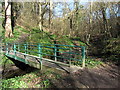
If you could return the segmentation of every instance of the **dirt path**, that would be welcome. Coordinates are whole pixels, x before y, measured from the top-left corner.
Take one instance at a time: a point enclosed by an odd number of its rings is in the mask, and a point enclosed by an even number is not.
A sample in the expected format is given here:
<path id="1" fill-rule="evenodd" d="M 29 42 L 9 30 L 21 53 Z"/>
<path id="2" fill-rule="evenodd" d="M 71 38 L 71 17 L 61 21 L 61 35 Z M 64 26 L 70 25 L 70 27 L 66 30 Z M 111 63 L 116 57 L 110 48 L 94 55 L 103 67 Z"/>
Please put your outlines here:
<path id="1" fill-rule="evenodd" d="M 119 87 L 120 89 L 120 78 L 119 80 L 120 76 L 120 73 L 118 72 L 120 69 L 120 67 L 119 67 L 115 65 L 109 65 L 111 64 L 107 65 L 106 64 L 95 68 L 87 69 L 89 68 L 87 68 L 83 70 L 79 70 L 78 72 L 70 74 L 66 74 L 62 75 L 65 77 L 62 79 L 51 81 L 54 87 L 59 88 L 117 88 Z"/>

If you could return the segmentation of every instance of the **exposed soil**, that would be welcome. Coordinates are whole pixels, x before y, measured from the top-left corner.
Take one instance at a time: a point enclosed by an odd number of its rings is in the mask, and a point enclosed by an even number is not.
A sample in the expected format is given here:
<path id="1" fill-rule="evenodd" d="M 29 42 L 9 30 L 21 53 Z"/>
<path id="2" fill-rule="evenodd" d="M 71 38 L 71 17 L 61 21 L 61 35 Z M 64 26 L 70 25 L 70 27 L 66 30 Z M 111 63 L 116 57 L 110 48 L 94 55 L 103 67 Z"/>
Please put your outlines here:
<path id="1" fill-rule="evenodd" d="M 119 74 L 120 67 L 112 64 L 106 64 L 102 65 L 98 67 L 94 68 L 89 68 L 91 69 L 86 68 L 82 70 L 80 70 L 74 73 L 68 74 L 64 74 L 62 79 L 55 80 L 51 81 L 53 85 L 53 87 L 60 88 L 120 88 L 120 78 L 119 80 L 120 76 L 120 72 Z"/>

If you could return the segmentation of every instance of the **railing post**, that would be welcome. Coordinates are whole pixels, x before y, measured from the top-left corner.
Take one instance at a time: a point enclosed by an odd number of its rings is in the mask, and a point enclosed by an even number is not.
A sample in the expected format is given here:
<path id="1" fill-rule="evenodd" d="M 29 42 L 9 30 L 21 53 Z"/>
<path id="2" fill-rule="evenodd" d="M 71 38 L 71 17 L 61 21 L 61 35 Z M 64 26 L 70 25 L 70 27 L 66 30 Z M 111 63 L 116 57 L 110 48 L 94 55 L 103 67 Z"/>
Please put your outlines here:
<path id="1" fill-rule="evenodd" d="M 27 44 L 24 44 L 25 54 L 27 54 Z"/>
<path id="2" fill-rule="evenodd" d="M 40 58 L 40 68 L 42 71 L 42 48 L 40 44 L 38 44 L 38 55 Z"/>
<path id="3" fill-rule="evenodd" d="M 29 53 L 27 52 L 28 48 L 28 43 L 26 43 L 25 45 L 24 43 L 25 54 Z M 28 64 L 27 57 L 27 55 L 24 55 L 25 59 L 25 63 Z"/>
<path id="4" fill-rule="evenodd" d="M 8 51 L 8 43 L 6 43 L 6 56 L 9 52 Z"/>
<path id="5" fill-rule="evenodd" d="M 57 61 L 57 48 L 55 43 L 54 48 L 54 53 L 55 61 Z"/>
<path id="6" fill-rule="evenodd" d="M 69 50 L 69 65 L 71 68 L 71 55 L 70 54 L 71 50 Z"/>
<path id="7" fill-rule="evenodd" d="M 14 50 L 15 60 L 16 58 L 16 44 L 14 42 Z"/>
<path id="8" fill-rule="evenodd" d="M 26 54 L 28 54 L 28 41 L 26 44 Z"/>
<path id="9" fill-rule="evenodd" d="M 82 47 L 82 66 L 84 69 L 85 65 L 85 47 Z"/>
<path id="10" fill-rule="evenodd" d="M 18 44 L 18 51 L 20 51 L 20 44 Z"/>

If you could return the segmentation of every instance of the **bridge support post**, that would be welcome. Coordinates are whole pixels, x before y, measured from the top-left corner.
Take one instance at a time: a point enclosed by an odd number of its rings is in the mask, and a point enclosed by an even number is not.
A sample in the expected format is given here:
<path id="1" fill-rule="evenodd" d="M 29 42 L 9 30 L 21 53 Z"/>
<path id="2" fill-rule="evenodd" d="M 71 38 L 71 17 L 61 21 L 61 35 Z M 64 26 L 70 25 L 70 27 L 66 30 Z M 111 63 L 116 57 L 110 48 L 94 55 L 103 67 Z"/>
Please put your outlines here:
<path id="1" fill-rule="evenodd" d="M 25 45 L 24 43 L 25 54 L 28 54 L 28 43 L 26 43 Z M 28 64 L 27 57 L 27 55 L 25 55 L 25 60 L 26 64 Z"/>
<path id="2" fill-rule="evenodd" d="M 16 44 L 14 42 L 14 50 L 15 60 L 16 58 Z"/>
<path id="3" fill-rule="evenodd" d="M 8 47 L 8 43 L 6 43 L 6 55 L 9 54 Z"/>
<path id="4" fill-rule="evenodd" d="M 28 41 L 26 44 L 26 54 L 28 54 Z"/>
<path id="5" fill-rule="evenodd" d="M 71 59 L 70 54 L 71 50 L 69 50 L 69 65 L 71 68 Z"/>
<path id="6" fill-rule="evenodd" d="M 54 46 L 54 53 L 55 61 L 57 61 L 57 48 L 55 44 Z"/>
<path id="7" fill-rule="evenodd" d="M 82 47 L 82 66 L 84 69 L 85 65 L 85 47 Z"/>
<path id="8" fill-rule="evenodd" d="M 40 68 L 42 71 L 42 48 L 40 44 L 38 44 L 38 55 L 40 58 Z"/>
<path id="9" fill-rule="evenodd" d="M 25 54 L 27 54 L 27 44 L 24 44 Z"/>
<path id="10" fill-rule="evenodd" d="M 18 51 L 20 51 L 20 44 L 18 44 Z"/>

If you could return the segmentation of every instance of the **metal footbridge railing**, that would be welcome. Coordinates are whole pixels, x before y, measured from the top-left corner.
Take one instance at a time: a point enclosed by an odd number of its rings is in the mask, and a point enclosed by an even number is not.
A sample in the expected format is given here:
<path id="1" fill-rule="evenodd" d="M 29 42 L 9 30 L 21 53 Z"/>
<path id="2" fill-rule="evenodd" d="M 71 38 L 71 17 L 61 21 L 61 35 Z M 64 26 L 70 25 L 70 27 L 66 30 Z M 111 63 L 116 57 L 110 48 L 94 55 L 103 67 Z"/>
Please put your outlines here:
<path id="1" fill-rule="evenodd" d="M 57 44 L 53 44 L 39 43 L 4 43 L 6 44 L 2 45 L 3 47 L 3 51 L 5 51 L 5 55 L 9 56 L 10 58 L 10 56 L 16 59 L 20 59 L 18 60 L 21 61 L 27 64 L 28 64 L 26 60 L 25 61 L 25 56 L 24 58 L 21 56 L 22 54 L 26 56 L 27 55 L 32 56 L 40 59 L 38 60 L 40 63 L 42 67 L 42 63 L 45 59 L 46 60 L 59 64 L 67 65 L 69 66 L 73 65 L 83 67 L 85 67 L 85 47 L 83 46 L 66 45 Z"/>

